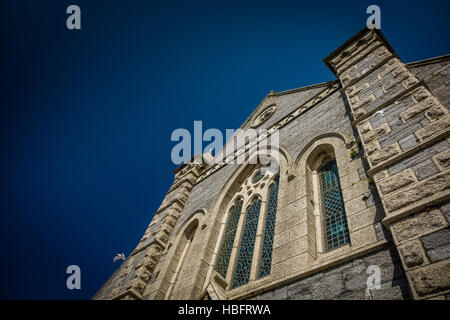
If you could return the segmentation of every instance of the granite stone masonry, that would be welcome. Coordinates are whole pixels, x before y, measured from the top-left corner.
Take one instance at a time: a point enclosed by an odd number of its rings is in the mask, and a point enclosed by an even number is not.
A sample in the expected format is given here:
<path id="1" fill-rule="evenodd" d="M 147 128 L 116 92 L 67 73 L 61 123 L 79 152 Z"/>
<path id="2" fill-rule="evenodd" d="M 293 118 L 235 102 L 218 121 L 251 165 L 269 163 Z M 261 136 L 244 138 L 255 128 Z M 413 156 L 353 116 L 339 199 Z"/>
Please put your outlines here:
<path id="1" fill-rule="evenodd" d="M 280 171 L 275 174 L 265 174 L 253 153 L 244 164 L 209 163 L 210 154 L 203 154 L 201 163 L 185 163 L 175 170 L 174 181 L 136 248 L 97 293 L 93 299 L 364 299 L 447 299 L 450 295 L 450 66 L 450 55 L 405 64 L 379 30 L 363 29 L 325 58 L 324 62 L 336 76 L 336 80 L 281 92 L 269 92 L 240 127 L 266 129 L 269 136 L 278 130 L 280 147 L 265 150 L 269 156 L 279 158 Z M 377 278 L 379 286 L 369 288 L 368 283 Z M 230 157 L 237 157 L 241 149 Z"/>

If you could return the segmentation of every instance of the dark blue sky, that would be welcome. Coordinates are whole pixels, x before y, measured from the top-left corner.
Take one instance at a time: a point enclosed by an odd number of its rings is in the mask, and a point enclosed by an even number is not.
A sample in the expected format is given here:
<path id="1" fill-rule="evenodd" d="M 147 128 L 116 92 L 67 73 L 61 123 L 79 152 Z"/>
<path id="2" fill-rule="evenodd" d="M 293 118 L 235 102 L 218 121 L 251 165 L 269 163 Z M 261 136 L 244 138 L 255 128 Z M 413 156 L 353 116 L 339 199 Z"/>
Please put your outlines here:
<path id="1" fill-rule="evenodd" d="M 117 267 L 112 261 L 114 254 L 123 252 L 127 255 L 134 249 L 172 182 L 175 165 L 171 163 L 170 154 L 175 143 L 170 141 L 171 132 L 178 127 L 193 130 L 193 120 L 203 120 L 203 128 L 238 128 L 270 90 L 280 91 L 335 79 L 321 60 L 365 26 L 367 5 L 380 5 L 382 31 L 403 60 L 409 62 L 450 53 L 449 1 L 197 1 L 36 1 L 10 0 L 1 2 L 1 142 L 0 175 L 1 247 L 0 298 L 21 299 L 90 299 Z M 79 4 L 82 14 L 82 30 L 72 32 L 66 28 L 66 8 L 71 4 Z M 66 267 L 72 264 L 80 265 L 82 273 L 82 289 L 69 291 L 66 287 Z"/>

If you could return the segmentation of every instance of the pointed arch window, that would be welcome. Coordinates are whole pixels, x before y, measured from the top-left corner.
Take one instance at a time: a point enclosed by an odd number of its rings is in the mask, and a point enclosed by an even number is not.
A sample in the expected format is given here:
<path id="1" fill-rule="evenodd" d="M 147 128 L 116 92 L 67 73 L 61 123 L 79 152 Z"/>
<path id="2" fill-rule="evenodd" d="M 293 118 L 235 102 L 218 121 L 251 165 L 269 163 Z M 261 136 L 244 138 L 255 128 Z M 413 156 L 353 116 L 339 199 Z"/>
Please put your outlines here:
<path id="1" fill-rule="evenodd" d="M 237 193 L 235 202 L 228 211 L 220 247 L 218 251 L 214 269 L 226 281 L 228 289 L 234 289 L 256 280 L 270 275 L 271 270 L 273 243 L 277 206 L 279 183 L 279 176 L 252 169 L 246 179 L 242 179 L 242 184 L 236 187 Z"/>
<path id="2" fill-rule="evenodd" d="M 326 250 L 329 251 L 350 243 L 350 240 L 344 204 L 340 183 L 336 159 L 326 159 L 318 170 L 320 187 L 320 191 L 325 235 L 325 242 Z"/>

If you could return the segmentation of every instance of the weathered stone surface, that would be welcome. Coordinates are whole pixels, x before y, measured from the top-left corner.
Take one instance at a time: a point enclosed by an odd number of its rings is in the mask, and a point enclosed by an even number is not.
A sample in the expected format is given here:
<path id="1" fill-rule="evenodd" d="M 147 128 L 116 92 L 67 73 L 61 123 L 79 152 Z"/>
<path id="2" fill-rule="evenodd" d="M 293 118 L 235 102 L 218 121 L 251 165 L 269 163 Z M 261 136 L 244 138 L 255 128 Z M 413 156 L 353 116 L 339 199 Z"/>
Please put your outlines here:
<path id="1" fill-rule="evenodd" d="M 441 211 L 437 209 L 429 211 L 425 211 L 396 223 L 393 226 L 394 233 L 399 243 L 405 242 L 416 238 L 424 234 L 426 234 L 439 229 L 447 225 L 447 223 L 442 215 Z"/>
<path id="2" fill-rule="evenodd" d="M 445 215 L 446 218 L 448 223 L 450 223 L 450 203 L 447 203 L 443 205 L 440 208 L 441 212 Z"/>
<path id="3" fill-rule="evenodd" d="M 431 262 L 435 262 L 443 260 L 448 259 L 450 258 L 450 245 L 448 244 L 441 246 L 436 248 L 432 250 L 427 251 L 427 254 Z"/>
<path id="4" fill-rule="evenodd" d="M 288 294 L 287 287 L 282 287 L 282 288 L 269 291 L 266 292 L 261 295 L 260 295 L 250 298 L 250 300 L 263 300 L 261 299 L 268 300 L 284 300 L 286 299 Z M 308 297 L 309 299 L 311 298 L 309 297 Z"/>
<path id="5" fill-rule="evenodd" d="M 380 150 L 381 148 L 380 144 L 378 140 L 373 140 L 365 145 L 365 149 L 367 153 L 369 156 L 371 155 L 376 151 Z"/>
<path id="6" fill-rule="evenodd" d="M 418 179 L 419 180 L 423 180 L 436 174 L 440 171 L 430 157 L 424 161 L 417 164 L 413 169 Z"/>
<path id="7" fill-rule="evenodd" d="M 408 109 L 404 112 L 401 115 L 402 120 L 405 122 L 414 117 L 418 115 L 427 109 L 437 104 L 438 103 L 435 98 L 431 97 L 430 98 L 420 102 L 417 104 Z"/>
<path id="8" fill-rule="evenodd" d="M 395 143 L 373 153 L 369 158 L 373 166 L 385 161 L 401 152 L 401 150 L 398 144 L 399 143 Z"/>
<path id="9" fill-rule="evenodd" d="M 408 286 L 407 279 L 403 278 L 392 282 L 386 282 L 381 284 L 381 289 L 375 289 L 370 291 L 370 296 L 367 289 L 362 289 L 351 291 L 346 292 L 339 297 L 339 299 L 348 300 L 402 300 L 410 298 L 408 290 Z"/>
<path id="10" fill-rule="evenodd" d="M 430 122 L 432 122 L 438 119 L 445 114 L 449 112 L 441 105 L 439 104 L 437 105 L 436 105 L 425 112 L 425 115 Z"/>
<path id="11" fill-rule="evenodd" d="M 422 250 L 417 242 L 413 242 L 406 244 L 400 248 L 400 253 L 402 256 L 405 264 L 407 268 L 411 268 L 422 265 L 424 262 L 424 258 L 422 254 Z"/>
<path id="12" fill-rule="evenodd" d="M 372 291 L 372 299 L 409 299 L 408 286 L 402 267 L 401 269 L 400 259 L 394 249 L 384 249 L 368 255 L 358 258 L 353 261 L 323 271 L 305 278 L 261 294 L 252 299 L 290 299 L 294 300 L 327 299 L 355 299 L 359 300 L 369 298 L 366 296 L 367 280 L 370 275 L 367 271 L 368 266 L 373 265 L 378 265 L 381 270 L 381 289 Z"/>
<path id="13" fill-rule="evenodd" d="M 374 129 L 369 131 L 366 133 L 362 135 L 362 140 L 366 143 L 367 143 L 377 138 L 386 133 L 390 132 L 390 128 L 388 124 L 386 123 L 385 123 L 380 126 Z"/>
<path id="14" fill-rule="evenodd" d="M 443 152 L 442 152 L 435 156 L 435 158 L 434 158 L 437 164 L 441 169 L 445 169 L 449 167 L 450 165 L 450 149 L 448 149 Z"/>
<path id="15" fill-rule="evenodd" d="M 375 94 L 374 96 L 373 94 L 365 98 L 360 100 L 356 99 L 356 102 L 354 99 L 352 104 L 352 99 L 351 102 L 353 110 L 356 110 L 361 108 L 376 100 Z"/>
<path id="16" fill-rule="evenodd" d="M 402 150 L 405 151 L 406 151 L 410 149 L 416 145 L 418 143 L 416 138 L 414 134 L 411 134 L 407 136 L 406 137 L 399 140 L 399 144 Z"/>
<path id="17" fill-rule="evenodd" d="M 429 265 L 424 267 L 417 270 L 411 271 L 410 276 L 417 294 L 422 297 L 439 292 L 450 289 L 450 259 L 442 262 Z"/>
<path id="18" fill-rule="evenodd" d="M 414 239 L 424 234 L 426 234 L 439 229 L 447 225 L 447 223 L 442 214 L 440 210 L 435 209 L 430 211 L 425 211 L 405 219 L 393 224 L 393 230 L 398 242 L 401 243 Z"/>
<path id="19" fill-rule="evenodd" d="M 372 131 L 372 125 L 371 127 L 370 122 L 366 121 L 368 122 L 364 122 L 362 123 L 357 127 L 359 127 L 359 131 L 361 135 L 362 135 L 370 131 L 371 129 Z"/>
<path id="20" fill-rule="evenodd" d="M 430 259 L 430 261 L 434 262 L 450 258 L 450 228 L 444 229 L 425 236 L 421 238 L 422 243 Z"/>
<path id="21" fill-rule="evenodd" d="M 428 235 L 422 237 L 421 240 L 423 244 L 425 249 L 428 250 L 434 249 L 440 246 L 442 246 L 450 243 L 450 229 L 446 227 L 446 229 L 441 230 Z"/>
<path id="22" fill-rule="evenodd" d="M 446 126 L 438 123 L 445 117 L 444 110 L 429 103 L 437 97 L 442 106 L 448 106 L 450 99 L 448 61 L 421 62 L 412 72 L 384 46 L 376 36 L 366 40 L 373 45 L 354 43 L 346 56 L 339 58 L 337 78 L 342 73 L 341 83 L 333 82 L 268 95 L 243 125 L 242 129 L 250 128 L 255 117 L 273 103 L 278 107 L 259 127 L 265 129 L 280 125 L 280 143 L 289 162 L 289 179 L 281 182 L 274 241 L 272 274 L 261 281 L 271 282 L 281 280 L 286 283 L 254 298 L 282 299 L 403 299 L 408 297 L 408 285 L 396 250 L 382 250 L 369 254 L 363 252 L 385 238 L 389 240 L 389 231 L 384 229 L 380 220 L 386 215 L 380 201 L 419 184 L 414 181 L 396 181 L 396 175 L 408 169 L 413 172 L 419 181 L 434 181 L 434 176 L 448 167 L 448 159 L 438 160 L 432 157 L 449 149 L 449 143 L 444 140 L 432 146 L 424 144 L 416 153 L 418 142 L 416 134 L 430 137 Z M 222 204 L 216 201 L 241 165 L 226 165 L 214 171 L 207 167 L 204 174 L 198 169 L 189 177 L 189 166 L 176 172 L 176 179 L 141 241 L 139 248 L 146 247 L 158 237 L 172 247 L 154 255 L 159 261 L 139 253 L 129 258 L 127 266 L 114 275 L 98 297 L 112 298 L 133 284 L 146 298 L 163 299 L 169 288 L 181 255 L 176 236 L 193 214 L 202 207 L 210 220 L 201 222 L 201 228 L 194 238 L 175 284 L 172 298 L 199 298 L 209 265 L 214 264 L 212 251 L 218 246 L 221 216 Z M 299 165 L 310 146 L 319 145 L 325 141 L 333 145 L 339 168 L 352 244 L 327 253 L 315 252 L 315 238 L 321 227 L 320 219 L 315 220 L 319 203 L 311 203 L 311 198 L 317 199 L 318 191 L 312 189 L 304 164 Z M 438 210 L 427 212 L 427 216 L 412 222 L 407 218 L 395 224 L 392 230 L 400 244 L 408 270 L 422 270 L 428 262 L 441 263 L 448 255 L 448 245 L 424 235 L 441 230 L 447 226 L 450 219 L 450 205 L 440 207 L 442 215 Z M 391 164 L 374 175 L 375 184 L 382 183 L 386 194 L 368 187 L 366 163 L 355 164 L 367 154 L 370 166 L 376 166 L 412 148 L 407 157 Z M 378 265 L 381 269 L 381 289 L 371 292 L 368 298 L 366 290 L 368 265 Z M 364 151 L 351 165 L 340 165 L 347 160 L 352 140 L 358 141 L 362 136 Z M 292 281 L 290 275 L 303 276 L 300 271 L 325 262 L 339 265 L 325 270 L 321 269 L 304 278 Z M 241 287 L 241 294 L 251 294 L 265 288 Z M 421 201 L 420 194 L 403 193 L 401 197 Z M 426 83 L 410 91 L 404 90 L 416 82 L 419 78 Z M 206 268 L 199 268 L 193 262 L 203 257 Z M 174 217 L 167 214 L 172 204 L 178 204 Z M 419 193 L 439 190 L 425 185 Z M 359 125 L 358 120 L 362 114 L 369 118 Z M 140 283 L 134 283 L 136 279 L 147 282 L 147 289 Z M 428 243 L 427 250 L 421 247 L 423 238 Z M 357 127 L 361 137 L 355 136 L 353 124 Z M 184 179 L 191 184 L 186 188 L 182 187 Z M 344 257 L 350 259 L 343 263 L 337 260 Z M 338 139 L 341 145 L 333 144 L 333 139 Z M 402 121 L 401 115 L 406 115 L 407 122 Z M 234 186 L 225 199 L 232 196 Z M 403 221 L 407 224 L 395 230 Z M 317 259 L 302 259 L 315 255 Z M 336 85 L 332 94 L 328 89 Z M 417 246 L 411 246 L 411 238 Z M 348 116 L 353 111 L 354 119 Z M 365 256 L 354 257 L 356 253 Z M 156 270 L 149 277 L 150 270 Z M 409 204 L 401 203 L 401 208 Z"/>
<path id="23" fill-rule="evenodd" d="M 374 174 L 374 181 L 377 182 L 378 182 L 388 177 L 389 175 L 388 171 L 387 170 L 384 170 L 380 171 Z"/>
<path id="24" fill-rule="evenodd" d="M 414 182 L 417 181 L 417 180 L 414 173 L 411 169 L 408 169 L 393 176 L 386 179 L 379 183 L 379 187 L 382 194 L 387 194 L 396 190 L 397 190 Z"/>
<path id="25" fill-rule="evenodd" d="M 450 172 L 444 172 L 437 175 L 430 179 L 422 181 L 411 186 L 405 189 L 404 191 L 396 193 L 386 197 L 385 200 L 386 209 L 390 212 L 395 211 L 421 200 L 436 194 L 442 191 L 448 190 L 450 187 Z"/>
<path id="26" fill-rule="evenodd" d="M 425 140 L 443 131 L 448 129 L 450 126 L 450 115 L 446 115 L 438 120 L 429 124 L 429 125 L 417 131 L 416 134 L 417 138 L 421 141 Z"/>

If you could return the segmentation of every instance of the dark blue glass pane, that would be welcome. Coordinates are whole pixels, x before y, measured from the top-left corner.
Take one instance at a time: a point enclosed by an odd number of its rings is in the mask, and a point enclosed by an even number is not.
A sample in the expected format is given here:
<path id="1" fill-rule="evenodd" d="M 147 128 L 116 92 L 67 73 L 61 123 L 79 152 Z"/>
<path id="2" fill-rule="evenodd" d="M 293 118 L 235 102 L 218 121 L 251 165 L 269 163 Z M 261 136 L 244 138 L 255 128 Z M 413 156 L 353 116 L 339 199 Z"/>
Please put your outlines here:
<path id="1" fill-rule="evenodd" d="M 231 254 L 238 224 L 243 203 L 242 199 L 239 199 L 231 208 L 229 212 L 228 222 L 226 227 L 223 241 L 218 256 L 216 264 L 215 269 L 223 278 L 226 278 L 228 268 Z"/>
<path id="2" fill-rule="evenodd" d="M 277 204 L 279 181 L 279 177 L 277 177 L 274 183 L 270 186 L 269 193 L 269 197 L 267 206 L 267 210 L 265 224 L 264 234 L 262 248 L 259 265 L 258 278 L 261 278 L 269 275 L 271 270 L 272 252 L 274 231 L 276 218 Z"/>
<path id="3" fill-rule="evenodd" d="M 245 224 L 242 237 L 240 243 L 236 265 L 233 276 L 231 288 L 235 288 L 243 285 L 249 282 L 254 248 L 261 204 L 261 200 L 258 198 L 254 198 L 246 213 Z"/>
<path id="4" fill-rule="evenodd" d="M 326 239 L 325 239 L 327 250 L 331 250 L 346 244 L 350 243 L 349 234 L 344 204 L 339 179 L 338 168 L 335 160 L 327 160 L 319 170 L 319 174 L 321 193 L 322 206 L 324 215 L 325 235 Z"/>

